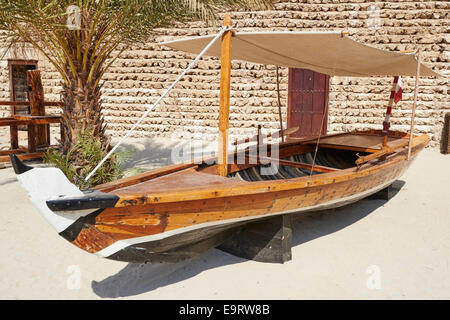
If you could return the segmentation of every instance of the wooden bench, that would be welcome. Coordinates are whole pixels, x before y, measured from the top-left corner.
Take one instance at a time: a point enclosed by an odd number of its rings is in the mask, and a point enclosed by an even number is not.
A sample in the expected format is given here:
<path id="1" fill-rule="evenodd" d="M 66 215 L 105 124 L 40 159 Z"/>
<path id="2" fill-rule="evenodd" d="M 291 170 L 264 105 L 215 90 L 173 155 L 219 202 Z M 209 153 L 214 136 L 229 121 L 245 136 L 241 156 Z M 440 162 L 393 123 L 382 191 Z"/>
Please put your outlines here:
<path id="1" fill-rule="evenodd" d="M 246 155 L 246 158 L 252 160 L 257 161 L 258 165 L 262 162 L 276 163 L 280 165 L 289 166 L 299 168 L 308 169 L 312 169 L 315 171 L 326 173 L 331 172 L 339 171 L 339 169 L 332 168 L 318 165 L 313 165 L 306 163 L 293 161 L 274 158 L 261 156 L 250 156 Z"/>

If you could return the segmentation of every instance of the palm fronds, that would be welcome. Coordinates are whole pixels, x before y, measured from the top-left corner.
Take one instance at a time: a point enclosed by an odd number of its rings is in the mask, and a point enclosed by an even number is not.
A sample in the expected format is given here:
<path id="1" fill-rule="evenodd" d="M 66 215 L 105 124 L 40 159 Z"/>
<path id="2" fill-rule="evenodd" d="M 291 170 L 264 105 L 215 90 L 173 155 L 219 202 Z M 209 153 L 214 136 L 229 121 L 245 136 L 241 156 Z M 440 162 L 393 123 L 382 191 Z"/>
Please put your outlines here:
<path id="1" fill-rule="evenodd" d="M 96 74 L 102 74 L 104 63 L 120 45 L 128 46 L 135 43 L 145 41 L 154 29 L 169 26 L 176 22 L 196 19 L 200 19 L 213 23 L 216 17 L 216 12 L 223 10 L 240 8 L 251 9 L 265 9 L 271 6 L 272 1 L 268 0 L 147 0 L 84 0 L 72 1 L 64 0 L 60 1 L 52 0 L 0 0 L 0 30 L 9 31 L 3 35 L 13 42 L 25 42 L 29 43 L 42 52 L 61 74 L 65 81 L 70 76 L 77 77 L 79 72 L 88 72 L 90 82 Z M 75 5 L 80 8 L 81 22 L 80 30 L 73 30 L 67 27 L 68 13 L 68 8 Z"/>
<path id="2" fill-rule="evenodd" d="M 84 136 L 85 132 L 99 141 L 103 151 L 109 148 L 109 140 L 105 133 L 106 126 L 102 117 L 101 90 L 101 80 L 104 74 L 121 53 L 137 42 L 145 43 L 156 28 L 168 27 L 178 22 L 201 19 L 214 25 L 217 12 L 238 9 L 252 10 L 269 8 L 274 0 L 252 0 L 248 1 L 238 0 L 0 0 L 0 41 L 8 41 L 7 47 L 12 47 L 16 44 L 30 44 L 44 55 L 60 74 L 63 80 L 61 98 L 64 105 L 62 115 L 64 120 L 63 124 L 66 134 L 61 144 L 66 156 L 62 157 L 55 153 L 50 153 L 47 159 L 52 159 L 72 178 L 81 174 L 78 169 L 72 170 L 71 166 L 88 166 L 86 161 L 96 164 L 99 160 L 93 159 L 83 151 L 89 145 L 98 149 L 96 144 L 89 144 Z M 117 171 L 112 163 L 98 171 L 101 176 L 115 177 Z M 99 183 L 105 179 L 93 179 Z M 83 148 L 77 147 L 79 143 L 83 143 Z"/>

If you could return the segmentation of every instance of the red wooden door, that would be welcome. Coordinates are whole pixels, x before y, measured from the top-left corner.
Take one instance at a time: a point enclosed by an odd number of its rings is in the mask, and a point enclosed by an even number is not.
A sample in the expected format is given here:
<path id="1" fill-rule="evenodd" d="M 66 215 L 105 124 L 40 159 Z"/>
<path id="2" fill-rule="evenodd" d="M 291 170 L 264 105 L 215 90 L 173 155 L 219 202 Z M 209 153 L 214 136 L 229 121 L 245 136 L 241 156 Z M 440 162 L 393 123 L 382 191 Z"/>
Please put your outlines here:
<path id="1" fill-rule="evenodd" d="M 289 71 L 287 125 L 288 128 L 299 127 L 298 131 L 289 137 L 309 137 L 316 136 L 320 134 L 326 134 L 327 130 L 328 110 L 329 80 L 329 76 L 324 74 L 305 69 L 290 68 Z"/>

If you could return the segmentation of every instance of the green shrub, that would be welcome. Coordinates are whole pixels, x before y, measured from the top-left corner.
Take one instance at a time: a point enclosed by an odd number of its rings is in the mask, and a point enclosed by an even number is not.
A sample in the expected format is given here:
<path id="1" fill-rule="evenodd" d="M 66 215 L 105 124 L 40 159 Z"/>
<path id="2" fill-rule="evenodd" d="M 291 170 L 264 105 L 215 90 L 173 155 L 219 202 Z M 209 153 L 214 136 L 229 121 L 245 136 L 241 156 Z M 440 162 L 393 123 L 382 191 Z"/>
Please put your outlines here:
<path id="1" fill-rule="evenodd" d="M 79 135 L 77 141 L 66 154 L 62 154 L 58 151 L 50 148 L 45 155 L 43 161 L 48 164 L 53 164 L 63 172 L 71 182 L 76 184 L 81 188 L 87 188 L 89 185 L 84 179 L 108 153 L 108 148 L 104 146 L 95 138 L 87 132 Z M 134 150 L 118 152 L 111 155 L 102 165 L 90 179 L 90 185 L 93 186 L 116 180 L 122 177 L 123 173 L 121 166 L 123 162 L 129 159 Z"/>

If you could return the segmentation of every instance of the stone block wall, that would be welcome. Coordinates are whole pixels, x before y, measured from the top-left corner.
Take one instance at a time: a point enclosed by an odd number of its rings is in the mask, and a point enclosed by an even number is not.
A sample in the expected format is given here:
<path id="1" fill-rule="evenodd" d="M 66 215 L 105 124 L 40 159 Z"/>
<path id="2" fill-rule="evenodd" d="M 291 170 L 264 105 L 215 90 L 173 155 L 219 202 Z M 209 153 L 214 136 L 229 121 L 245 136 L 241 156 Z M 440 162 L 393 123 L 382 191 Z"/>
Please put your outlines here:
<path id="1" fill-rule="evenodd" d="M 283 31 L 338 30 L 347 31 L 350 38 L 381 49 L 397 51 L 421 49 L 424 63 L 443 75 L 442 79 L 422 78 L 420 85 L 415 131 L 429 134 L 432 138 L 431 146 L 438 146 L 445 112 L 450 110 L 450 99 L 448 93 L 450 70 L 450 1 L 402 1 L 398 0 L 378 1 L 346 0 L 286 0 L 277 2 L 273 10 L 261 12 L 231 12 L 235 28 L 241 31 Z M 195 57 L 157 44 L 162 41 L 215 33 L 218 28 L 212 28 L 199 21 L 186 24 L 177 24 L 174 28 L 160 30 L 145 44 L 135 46 L 121 55 L 104 77 L 103 98 L 104 114 L 108 124 L 108 132 L 113 136 L 122 136 Z M 156 108 L 136 131 L 134 136 L 192 137 L 204 140 L 217 139 L 219 80 L 220 63 L 217 59 L 205 57 L 184 78 L 161 104 Z M 275 66 L 264 66 L 235 60 L 232 64 L 230 130 L 231 136 L 244 136 L 253 135 L 259 123 L 265 132 L 279 129 Z M 338 132 L 370 128 L 381 129 L 392 82 L 392 78 L 359 78 L 331 77 L 330 84 L 328 132 Z M 393 130 L 409 131 L 413 94 L 414 78 L 407 77 L 403 79 L 403 99 L 393 110 L 391 121 Z M 43 60 L 39 67 L 43 73 L 43 82 L 48 100 L 57 100 L 60 88 L 58 74 Z M 9 98 L 9 87 L 4 59 L 0 64 L 0 99 Z M 281 88 L 283 117 L 286 122 L 288 69 L 281 68 Z"/>

